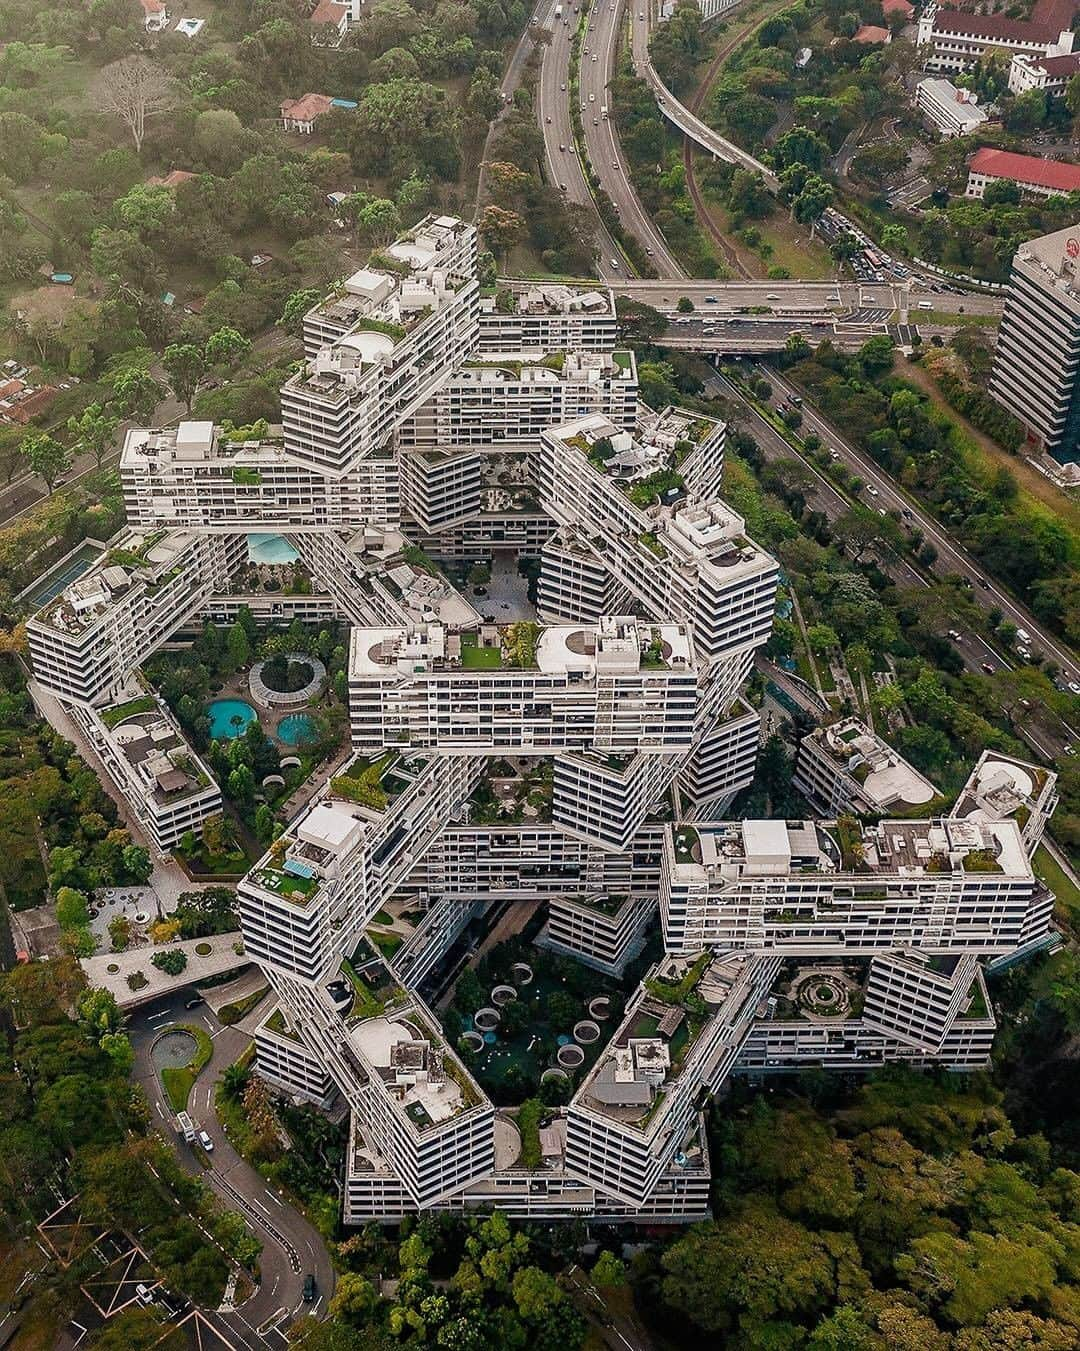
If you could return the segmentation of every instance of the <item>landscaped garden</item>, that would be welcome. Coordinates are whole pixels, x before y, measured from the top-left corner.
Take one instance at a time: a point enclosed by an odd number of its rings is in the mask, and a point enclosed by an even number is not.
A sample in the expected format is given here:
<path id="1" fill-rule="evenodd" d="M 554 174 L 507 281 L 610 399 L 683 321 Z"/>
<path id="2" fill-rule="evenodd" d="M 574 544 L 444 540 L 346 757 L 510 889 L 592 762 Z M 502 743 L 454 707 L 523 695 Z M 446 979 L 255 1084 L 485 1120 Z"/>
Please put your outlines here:
<path id="1" fill-rule="evenodd" d="M 466 968 L 456 980 L 452 1001 L 441 1013 L 443 1028 L 476 1079 L 497 1106 L 515 1105 L 535 1096 L 548 1106 L 568 1102 L 575 1086 L 594 1064 L 621 1016 L 625 1000 L 618 983 L 581 964 L 514 938 L 495 946 L 474 968 Z M 597 1002 L 597 996 L 608 996 L 606 1008 Z"/>

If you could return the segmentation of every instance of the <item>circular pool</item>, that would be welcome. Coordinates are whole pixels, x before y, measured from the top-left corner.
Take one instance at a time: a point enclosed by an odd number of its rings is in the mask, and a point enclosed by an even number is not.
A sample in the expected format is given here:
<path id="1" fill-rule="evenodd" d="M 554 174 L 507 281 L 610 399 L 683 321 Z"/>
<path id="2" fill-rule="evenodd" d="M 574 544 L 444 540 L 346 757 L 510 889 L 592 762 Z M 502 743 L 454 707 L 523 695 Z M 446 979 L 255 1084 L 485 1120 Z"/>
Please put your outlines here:
<path id="1" fill-rule="evenodd" d="M 306 713 L 296 713 L 283 718 L 277 725 L 276 736 L 285 746 L 296 747 L 308 744 L 317 739 L 317 733 L 313 717 Z"/>
<path id="2" fill-rule="evenodd" d="M 579 1045 L 568 1044 L 560 1047 L 556 1056 L 558 1064 L 565 1069 L 579 1068 L 584 1063 L 585 1053 Z"/>
<path id="3" fill-rule="evenodd" d="M 184 1068 L 193 1062 L 198 1048 L 198 1043 L 192 1034 L 179 1028 L 162 1033 L 152 1045 L 150 1053 L 152 1062 L 158 1071 L 168 1068 Z"/>
<path id="4" fill-rule="evenodd" d="M 251 724 L 257 721 L 257 713 L 250 703 L 239 699 L 221 699 L 211 702 L 207 709 L 210 726 L 210 736 L 215 739 L 235 739 L 242 735 Z"/>

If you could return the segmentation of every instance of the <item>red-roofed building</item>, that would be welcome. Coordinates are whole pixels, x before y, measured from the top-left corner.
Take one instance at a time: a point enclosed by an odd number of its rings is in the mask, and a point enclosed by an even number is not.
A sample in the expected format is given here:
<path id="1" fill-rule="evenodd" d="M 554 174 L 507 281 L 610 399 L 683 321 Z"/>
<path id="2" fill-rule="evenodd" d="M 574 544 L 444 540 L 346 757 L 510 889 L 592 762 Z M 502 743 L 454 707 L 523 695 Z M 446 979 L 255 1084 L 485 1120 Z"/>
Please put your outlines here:
<path id="1" fill-rule="evenodd" d="M 851 40 L 856 43 L 863 45 L 871 45 L 886 44 L 892 42 L 892 34 L 888 29 L 880 26 L 864 24 L 856 31 Z"/>
<path id="2" fill-rule="evenodd" d="M 321 46 L 338 46 L 350 28 L 359 22 L 362 12 L 363 0 L 319 0 L 309 18 L 309 22 L 312 28 L 312 41 Z"/>
<path id="3" fill-rule="evenodd" d="M 1038 89 L 1053 98 L 1063 97 L 1073 76 L 1080 73 L 1080 51 L 1065 55 L 1042 57 L 1033 57 L 1020 54 L 1014 55 L 1010 64 L 1008 87 L 1014 94 L 1019 95 L 1031 89 Z"/>
<path id="4" fill-rule="evenodd" d="M 986 147 L 981 147 L 969 162 L 969 176 L 965 194 L 968 198 L 981 199 L 989 183 L 1002 180 L 1016 183 L 1022 193 L 1033 196 L 1046 197 L 1080 191 L 1080 166 Z"/>
<path id="5" fill-rule="evenodd" d="M 146 180 L 146 186 L 158 186 L 173 189 L 181 183 L 197 177 L 192 171 L 174 170 L 165 176 L 152 176 Z"/>
<path id="6" fill-rule="evenodd" d="M 283 102 L 280 106 L 281 121 L 285 130 L 310 135 L 315 131 L 315 122 L 331 108 L 333 102 L 329 96 L 309 92 L 296 100 Z"/>
<path id="7" fill-rule="evenodd" d="M 898 14 L 908 21 L 913 19 L 915 11 L 911 0 L 882 0 L 881 7 L 887 21 Z"/>
<path id="8" fill-rule="evenodd" d="M 162 0 L 139 0 L 144 14 L 144 29 L 148 32 L 160 32 L 165 30 L 170 22 L 170 17 Z"/>
<path id="9" fill-rule="evenodd" d="M 0 421 L 6 420 L 19 425 L 26 425 L 32 417 L 41 412 L 55 399 L 59 391 L 51 385 L 46 385 L 31 389 L 23 389 L 0 402 Z"/>
<path id="10" fill-rule="evenodd" d="M 952 72 L 966 70 L 987 52 L 1004 51 L 1036 57 L 1064 55 L 1072 52 L 1074 36 L 1067 26 L 1059 28 L 1056 21 L 1016 20 L 1000 15 L 978 15 L 962 10 L 944 9 L 930 3 L 919 17 L 917 46 L 932 48 L 925 61 L 928 70 Z"/>

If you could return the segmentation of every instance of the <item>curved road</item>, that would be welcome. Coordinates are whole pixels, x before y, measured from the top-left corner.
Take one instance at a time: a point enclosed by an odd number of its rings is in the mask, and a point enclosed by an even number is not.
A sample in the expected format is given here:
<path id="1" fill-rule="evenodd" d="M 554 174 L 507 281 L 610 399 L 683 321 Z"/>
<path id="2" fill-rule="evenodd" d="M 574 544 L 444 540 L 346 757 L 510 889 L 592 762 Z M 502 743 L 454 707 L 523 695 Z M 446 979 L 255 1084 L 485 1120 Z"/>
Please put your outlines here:
<path id="1" fill-rule="evenodd" d="M 209 1184 L 227 1209 L 240 1213 L 264 1245 L 260 1259 L 260 1283 L 254 1294 L 233 1312 L 203 1312 L 235 1345 L 253 1350 L 287 1345 L 286 1331 L 295 1317 L 324 1310 L 334 1286 L 334 1270 L 324 1242 L 313 1226 L 248 1164 L 231 1145 L 213 1111 L 214 1088 L 225 1068 L 236 1060 L 251 1039 L 236 1027 L 222 1026 L 204 1003 L 191 1010 L 183 1009 L 184 997 L 191 997 L 191 987 L 138 1008 L 129 1018 L 128 1029 L 135 1052 L 134 1077 L 146 1093 L 154 1126 L 175 1149 L 180 1166 Z M 214 1143 L 209 1169 L 202 1168 L 195 1152 L 174 1131 L 174 1118 L 150 1059 L 150 1048 L 159 1033 L 178 1021 L 204 1025 L 213 1039 L 213 1056 L 195 1082 L 188 1109 L 198 1128 L 206 1130 Z M 314 1274 L 318 1292 L 316 1303 L 304 1304 L 302 1292 L 305 1275 Z"/>

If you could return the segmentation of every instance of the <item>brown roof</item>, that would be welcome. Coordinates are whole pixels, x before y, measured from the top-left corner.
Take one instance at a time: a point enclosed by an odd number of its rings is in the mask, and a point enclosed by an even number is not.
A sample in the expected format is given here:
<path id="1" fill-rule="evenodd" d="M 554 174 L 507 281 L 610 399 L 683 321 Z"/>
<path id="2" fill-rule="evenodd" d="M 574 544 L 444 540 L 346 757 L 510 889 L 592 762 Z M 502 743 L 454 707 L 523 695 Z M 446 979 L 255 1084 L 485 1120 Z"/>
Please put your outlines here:
<path id="1" fill-rule="evenodd" d="M 883 12 L 886 16 L 897 13 L 903 13 L 906 17 L 911 18 L 914 13 L 914 7 L 910 0 L 881 0 L 881 5 Z"/>
<path id="2" fill-rule="evenodd" d="M 981 147 L 968 163 L 971 171 L 1016 182 L 1021 185 L 1028 184 L 1063 193 L 1080 191 L 1080 166 L 986 147 Z"/>
<path id="3" fill-rule="evenodd" d="M 861 44 L 873 44 L 886 43 L 891 40 L 891 33 L 885 27 L 863 24 L 852 37 L 852 41 Z"/>
<path id="4" fill-rule="evenodd" d="M 962 36 L 998 39 L 1004 42 L 1044 42 L 1048 45 L 1058 40 L 1060 29 L 1044 23 L 1009 19 L 1002 15 L 974 15 L 958 10 L 939 9 L 935 17 L 933 27 L 934 33 L 954 33 Z"/>
<path id="5" fill-rule="evenodd" d="M 320 0 L 310 17 L 309 22 L 316 25 L 322 25 L 331 24 L 338 25 L 346 10 L 346 5 L 338 0 Z"/>
<path id="6" fill-rule="evenodd" d="M 6 398 L 19 393 L 25 388 L 25 382 L 19 379 L 12 379 L 0 384 L 0 399 Z"/>
<path id="7" fill-rule="evenodd" d="M 23 425 L 27 424 L 33 416 L 48 406 L 56 396 L 58 392 L 55 387 L 47 385 L 35 390 L 20 401 L 14 406 L 7 410 L 7 416 L 13 421 Z"/>
<path id="8" fill-rule="evenodd" d="M 1067 76 L 1074 73 L 1080 72 L 1080 52 L 1070 54 L 1039 58 L 1031 62 L 1034 66 L 1051 76 Z"/>
<path id="9" fill-rule="evenodd" d="M 1076 0 L 1037 0 L 1032 11 L 1032 21 L 1050 26 L 1057 32 L 1066 31 L 1071 27 L 1073 18 L 1080 6 Z"/>
<path id="10" fill-rule="evenodd" d="M 170 188 L 174 188 L 181 183 L 197 177 L 192 171 L 174 170 L 165 176 L 152 176 L 146 180 L 147 186 L 160 186 Z"/>
<path id="11" fill-rule="evenodd" d="M 331 108 L 332 101 L 328 96 L 309 92 L 296 100 L 283 102 L 280 106 L 282 119 L 302 121 L 313 121 Z"/>

